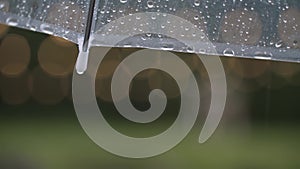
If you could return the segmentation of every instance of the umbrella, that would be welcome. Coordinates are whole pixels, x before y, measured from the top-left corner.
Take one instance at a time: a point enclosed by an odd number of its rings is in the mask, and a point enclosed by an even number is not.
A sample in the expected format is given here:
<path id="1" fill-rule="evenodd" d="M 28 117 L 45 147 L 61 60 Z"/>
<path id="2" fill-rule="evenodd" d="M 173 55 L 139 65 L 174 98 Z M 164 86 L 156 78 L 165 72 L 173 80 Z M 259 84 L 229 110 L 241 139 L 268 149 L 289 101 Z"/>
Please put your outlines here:
<path id="1" fill-rule="evenodd" d="M 127 19 L 138 20 L 139 18 L 125 17 L 139 13 L 152 12 L 164 14 L 169 14 L 178 16 L 187 20 L 203 31 L 208 40 L 213 43 L 216 49 L 212 54 L 230 56 L 248 57 L 262 59 L 268 59 L 288 61 L 298 61 L 300 33 L 299 23 L 300 5 L 299 1 L 273 0 L 275 1 L 259 0 L 248 2 L 237 0 L 222 1 L 216 0 L 190 0 L 182 1 L 176 0 L 172 1 L 164 0 L 106 0 L 104 1 L 94 0 L 0 0 L 0 22 L 6 24 L 62 37 L 79 44 L 86 50 L 86 43 L 90 38 L 90 33 L 95 34 L 100 34 L 102 28 L 112 22 L 117 20 L 118 23 L 129 22 Z M 125 42 L 117 44 L 120 46 L 129 46 L 128 43 L 133 47 L 158 48 L 164 48 L 165 43 L 171 43 L 173 47 L 167 49 L 182 52 L 202 53 L 204 49 L 186 49 L 180 44 L 163 35 L 162 37 L 152 36 L 151 41 L 143 42 L 139 41 L 142 35 L 126 40 L 127 44 Z M 132 22 L 133 26 L 126 31 L 116 28 L 112 32 L 122 36 L 128 35 L 133 36 L 133 28 L 142 30 L 147 29 L 145 25 L 137 25 Z M 156 29 L 163 29 L 164 26 L 171 27 L 175 25 L 167 25 L 168 21 L 161 18 L 154 22 Z M 108 46 L 113 45 L 106 41 L 97 41 L 98 45 Z M 106 39 L 116 38 L 116 34 L 106 33 Z M 150 22 L 151 18 L 140 18 Z M 189 41 L 189 38 L 184 38 L 184 41 Z M 184 37 L 186 32 L 182 32 Z M 160 39 L 159 43 L 155 40 Z"/>
<path id="2" fill-rule="evenodd" d="M 131 57 L 124 59 L 129 68 L 134 67 L 132 75 L 147 68 L 161 69 L 170 74 L 178 83 L 182 95 L 180 116 L 168 130 L 157 137 L 158 139 L 151 138 L 134 140 L 125 136 L 116 134 L 102 118 L 100 122 L 95 122 L 100 113 L 93 96 L 95 86 L 93 79 L 96 75 L 97 67 L 107 52 L 108 48 L 92 48 L 97 46 L 114 47 L 136 47 L 191 53 L 204 54 L 204 57 L 199 57 L 203 63 L 210 77 L 212 92 L 211 97 L 212 103 L 198 141 L 203 143 L 213 134 L 221 119 L 226 100 L 226 79 L 222 64 L 219 58 L 210 55 L 220 55 L 234 57 L 245 57 L 257 59 L 290 61 L 295 62 L 299 61 L 300 22 L 299 18 L 300 10 L 300 1 L 272 0 L 255 0 L 250 2 L 241 0 L 154 0 L 28 0 L 0 0 L 0 22 L 9 25 L 62 37 L 79 44 L 80 52 L 76 66 L 77 72 L 73 77 L 73 99 L 76 112 L 81 124 L 90 137 L 99 145 L 110 152 L 121 156 L 138 158 L 155 156 L 169 150 L 180 142 L 186 135 L 192 127 L 197 117 L 200 99 L 197 83 L 194 77 L 187 80 L 181 80 L 177 72 L 184 72 L 184 74 L 194 74 L 185 67 L 183 61 L 179 59 L 174 59 L 170 53 L 162 53 L 166 56 L 156 55 L 148 58 L 152 53 L 146 50 L 147 56 L 137 53 Z M 113 100 L 123 100 L 114 104 L 123 116 L 129 120 L 139 123 L 148 123 L 159 117 L 159 110 L 164 107 L 166 97 L 156 90 L 149 98 L 152 106 L 147 113 L 143 114 L 130 105 L 130 99 L 127 97 L 130 79 L 124 70 L 117 69 L 112 80 L 111 90 Z M 139 151 L 146 147 L 155 147 L 158 143 L 163 146 L 145 151 Z M 99 128 L 107 137 L 93 135 L 98 132 Z M 123 147 L 133 150 L 135 146 L 138 151 L 124 151 Z M 121 84 L 120 80 L 125 81 L 125 85 Z M 129 114 L 121 110 L 129 110 Z M 138 54 L 142 55 L 138 57 L 133 57 Z M 188 87 L 183 83 L 187 81 Z M 121 99 L 120 95 L 127 98 Z M 86 68 L 90 62 L 89 69 Z M 90 57 L 92 61 L 88 62 Z"/>

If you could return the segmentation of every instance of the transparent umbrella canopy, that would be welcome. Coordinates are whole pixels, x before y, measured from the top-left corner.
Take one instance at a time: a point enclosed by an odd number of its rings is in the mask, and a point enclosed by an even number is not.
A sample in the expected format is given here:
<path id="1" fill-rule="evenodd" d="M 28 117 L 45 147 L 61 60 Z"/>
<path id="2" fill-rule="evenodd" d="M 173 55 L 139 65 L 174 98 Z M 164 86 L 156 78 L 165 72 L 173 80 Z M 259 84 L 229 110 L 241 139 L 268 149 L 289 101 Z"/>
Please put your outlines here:
<path id="1" fill-rule="evenodd" d="M 89 43 L 99 46 L 139 47 L 161 49 L 183 52 L 243 57 L 272 60 L 299 62 L 300 42 L 300 2 L 296 0 L 256 0 L 252 1 L 234 0 L 228 0 L 224 1 L 216 0 L 144 0 L 105 0 L 101 1 L 97 0 L 0 0 L 0 22 L 9 25 L 58 36 L 79 44 L 85 51 Z M 185 46 L 184 43 L 192 40 L 193 32 L 188 31 L 192 28 L 185 27 L 179 23 L 174 24 L 169 21 L 169 15 L 180 17 L 191 23 L 202 32 L 206 39 L 213 44 L 216 50 L 208 50 L 201 48 L 191 49 Z M 175 30 L 180 27 L 184 27 L 181 32 L 181 42 L 164 35 L 150 34 L 137 34 L 139 32 L 168 29 L 168 31 Z M 193 43 L 202 42 L 201 37 Z M 120 43 L 114 44 L 117 40 L 122 40 Z M 138 15 L 146 12 L 149 15 Z"/>
<path id="2" fill-rule="evenodd" d="M 131 105 L 129 95 L 130 82 L 136 73 L 149 68 L 162 70 L 170 74 L 178 82 L 181 95 L 181 110 L 179 114 L 183 119 L 177 118 L 175 123 L 166 132 L 161 134 L 158 141 L 164 147 L 147 151 L 139 151 L 144 147 L 155 147 L 153 138 L 146 139 L 138 144 L 140 148 L 132 148 L 128 145 L 136 146 L 130 138 L 124 136 L 117 140 L 118 134 L 110 129 L 108 124 L 102 118 L 100 123 L 90 123 L 90 119 L 97 119 L 99 109 L 95 97 L 95 85 L 93 81 L 96 77 L 97 67 L 104 57 L 100 56 L 107 53 L 109 48 L 100 49 L 95 47 L 123 47 L 156 49 L 186 53 L 205 54 L 201 58 L 209 77 L 211 88 L 211 106 L 199 138 L 199 143 L 204 143 L 214 132 L 218 126 L 225 106 L 227 91 L 225 75 L 221 61 L 210 55 L 218 56 L 241 57 L 256 59 L 300 62 L 300 0 L 254 0 L 250 1 L 238 0 L 100 0 L 0 0 L 0 22 L 9 25 L 61 37 L 79 45 L 79 54 L 76 66 L 77 74 L 73 74 L 73 81 L 72 90 L 74 106 L 79 120 L 86 133 L 99 144 L 104 142 L 103 148 L 108 151 L 124 157 L 138 158 L 151 157 L 169 150 L 183 139 L 192 127 L 197 117 L 200 98 L 196 79 L 186 75 L 194 75 L 189 69 L 181 66 L 185 64 L 182 59 L 172 60 L 174 56 L 167 53 L 151 57 L 146 57 L 139 53 L 125 59 L 125 63 L 118 67 L 111 80 L 111 95 L 117 109 L 121 115 L 131 121 L 138 123 L 150 123 L 160 116 L 160 111 L 165 105 L 166 97 L 159 90 L 154 90 L 154 94 L 149 96 L 149 102 L 155 102 L 146 114 L 142 114 Z M 99 133 L 95 126 L 105 133 L 109 133 L 108 137 L 94 136 L 89 133 Z M 123 148 L 119 146 L 124 144 L 126 148 L 139 150 L 138 152 L 130 151 L 122 152 Z M 166 138 L 170 136 L 174 141 L 171 145 Z M 45 80 L 36 79 L 35 83 L 44 82 Z M 111 144 L 111 139 L 117 142 L 116 146 Z M 147 56 L 154 55 L 145 49 Z M 193 113 L 188 116 L 184 116 L 184 112 Z"/>

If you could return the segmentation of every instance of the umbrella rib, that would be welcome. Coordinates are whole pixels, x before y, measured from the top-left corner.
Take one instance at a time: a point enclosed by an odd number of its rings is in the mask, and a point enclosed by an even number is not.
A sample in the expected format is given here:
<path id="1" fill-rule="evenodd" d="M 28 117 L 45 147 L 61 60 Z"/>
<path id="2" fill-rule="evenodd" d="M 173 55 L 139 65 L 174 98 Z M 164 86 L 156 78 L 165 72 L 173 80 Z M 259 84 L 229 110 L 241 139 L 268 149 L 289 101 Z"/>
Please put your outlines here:
<path id="1" fill-rule="evenodd" d="M 90 2 L 87 18 L 86 27 L 84 35 L 84 39 L 82 48 L 83 52 L 87 52 L 89 45 L 90 36 L 92 28 L 93 17 L 94 15 L 95 1 L 97 0 L 90 0 Z"/>

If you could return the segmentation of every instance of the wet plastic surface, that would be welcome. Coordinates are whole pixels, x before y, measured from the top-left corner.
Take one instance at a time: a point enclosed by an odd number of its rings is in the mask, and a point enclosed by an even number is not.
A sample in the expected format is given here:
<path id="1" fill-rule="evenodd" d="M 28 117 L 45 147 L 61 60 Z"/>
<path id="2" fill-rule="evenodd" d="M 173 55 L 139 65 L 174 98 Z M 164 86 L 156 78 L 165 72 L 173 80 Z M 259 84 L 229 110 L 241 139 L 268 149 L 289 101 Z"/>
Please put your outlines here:
<path id="1" fill-rule="evenodd" d="M 53 35 L 59 36 L 74 42 L 78 42 L 79 37 L 83 36 L 88 8 L 89 4 L 89 0 L 64 1 L 56 0 L 0 0 L 0 22 L 12 26 L 14 26 Z"/>
<path id="2" fill-rule="evenodd" d="M 240 0 L 207 0 L 203 1 L 195 0 L 176 1 L 162 0 L 149 0 L 145 1 L 137 0 L 108 0 L 104 1 L 96 1 L 96 4 L 92 27 L 92 45 L 101 46 L 138 47 L 158 49 L 192 53 L 206 53 L 216 55 L 246 57 L 269 60 L 275 60 L 296 62 L 300 62 L 300 17 L 300 2 L 296 0 L 258 0 L 249 2 Z M 56 0 L 0 0 L 0 22 L 10 25 L 59 36 L 80 44 L 83 40 L 89 7 L 89 0 L 60 1 Z M 178 40 L 163 35 L 151 34 L 134 34 L 139 31 L 144 32 L 149 29 L 149 26 L 159 29 L 182 27 L 180 24 L 170 25 L 168 19 L 169 15 L 174 15 L 189 21 L 202 31 L 208 39 L 215 47 L 212 53 L 203 49 L 189 49 L 183 44 L 189 41 L 190 32 L 188 27 L 182 29 L 182 36 L 183 42 L 178 42 Z M 146 18 L 138 18 L 136 14 L 150 12 L 158 15 Z M 131 22 L 131 27 L 124 28 L 115 26 L 110 29 L 107 27 L 116 23 L 120 25 Z M 101 35 L 105 41 L 96 39 Z M 140 19 L 146 24 L 142 26 Z M 110 41 L 121 42 L 114 44 Z M 125 39 L 122 37 L 130 37 Z"/>

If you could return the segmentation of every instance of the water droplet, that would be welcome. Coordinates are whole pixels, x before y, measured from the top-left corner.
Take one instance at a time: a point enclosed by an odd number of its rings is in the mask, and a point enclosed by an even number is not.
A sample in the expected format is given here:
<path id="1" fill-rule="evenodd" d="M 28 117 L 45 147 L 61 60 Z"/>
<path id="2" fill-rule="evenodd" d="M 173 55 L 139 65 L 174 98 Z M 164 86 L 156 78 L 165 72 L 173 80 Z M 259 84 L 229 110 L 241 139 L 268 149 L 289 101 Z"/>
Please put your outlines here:
<path id="1" fill-rule="evenodd" d="M 200 36 L 201 39 L 204 39 L 206 36 L 203 32 Z"/>
<path id="2" fill-rule="evenodd" d="M 150 33 L 146 33 L 147 38 L 148 37 L 151 37 L 153 35 Z"/>
<path id="3" fill-rule="evenodd" d="M 167 51 L 172 50 L 174 49 L 174 45 L 172 44 L 162 44 L 162 45 L 161 49 L 164 50 L 169 50 Z"/>
<path id="4" fill-rule="evenodd" d="M 121 3 L 127 3 L 127 0 L 120 0 Z"/>
<path id="5" fill-rule="evenodd" d="M 235 52 L 231 49 L 230 48 L 226 48 L 223 52 L 224 55 L 227 56 L 234 56 L 235 54 Z"/>
<path id="6" fill-rule="evenodd" d="M 196 6 L 200 6 L 200 0 L 194 0 L 194 5 Z"/>
<path id="7" fill-rule="evenodd" d="M 35 31 L 38 29 L 33 25 L 31 25 L 30 28 L 30 30 Z"/>
<path id="8" fill-rule="evenodd" d="M 157 16 L 153 15 L 152 14 L 151 19 L 155 20 L 157 18 L 155 17 Z"/>
<path id="9" fill-rule="evenodd" d="M 265 52 L 259 51 L 254 53 L 255 54 L 254 58 L 257 59 L 271 60 L 272 58 L 272 53 Z"/>
<path id="10" fill-rule="evenodd" d="M 199 49 L 199 53 L 201 54 L 205 54 L 206 53 L 206 49 Z"/>
<path id="11" fill-rule="evenodd" d="M 137 15 L 136 18 L 138 20 L 142 19 L 141 18 L 141 16 Z"/>
<path id="12" fill-rule="evenodd" d="M 295 47 L 298 43 L 298 41 L 296 40 L 294 40 L 293 44 Z"/>
<path id="13" fill-rule="evenodd" d="M 7 6 L 7 2 L 0 2 L 0 10 L 5 8 Z"/>
<path id="14" fill-rule="evenodd" d="M 18 24 L 18 19 L 16 18 L 8 18 L 6 21 L 7 24 L 11 26 L 17 26 Z"/>
<path id="15" fill-rule="evenodd" d="M 53 34 L 54 31 L 53 30 L 48 24 L 41 24 L 40 27 L 41 31 L 48 34 Z"/>
<path id="16" fill-rule="evenodd" d="M 188 54 L 189 53 L 191 53 L 195 52 L 193 48 L 189 47 L 187 49 Z"/>
<path id="17" fill-rule="evenodd" d="M 244 53 L 246 49 L 243 45 L 241 48 L 242 53 L 243 51 Z"/>
<path id="18" fill-rule="evenodd" d="M 129 44 L 124 44 L 123 47 L 128 48 L 130 48 L 134 46 L 130 44 Z"/>
<path id="19" fill-rule="evenodd" d="M 281 41 L 280 41 L 276 43 L 275 46 L 277 48 L 279 48 L 283 46 L 283 42 Z"/>
<path id="20" fill-rule="evenodd" d="M 144 36 L 141 36 L 141 39 L 144 41 L 148 39 Z"/>
<path id="21" fill-rule="evenodd" d="M 153 8 L 154 6 L 154 2 L 152 0 L 148 0 L 147 2 L 147 6 L 150 8 Z"/>
<path id="22" fill-rule="evenodd" d="M 83 51 L 79 52 L 78 59 L 76 65 L 76 72 L 80 75 L 84 74 L 87 68 L 88 58 L 88 52 L 81 52 Z"/>

